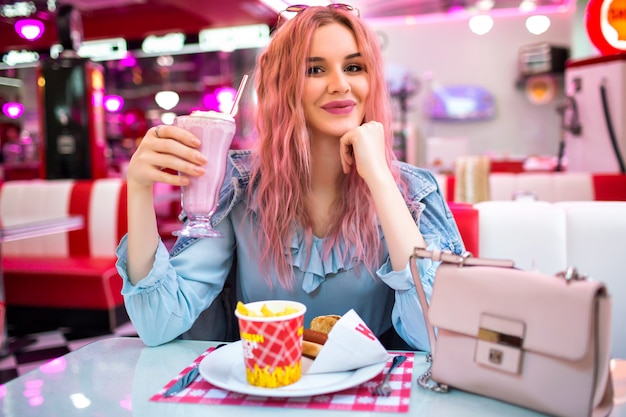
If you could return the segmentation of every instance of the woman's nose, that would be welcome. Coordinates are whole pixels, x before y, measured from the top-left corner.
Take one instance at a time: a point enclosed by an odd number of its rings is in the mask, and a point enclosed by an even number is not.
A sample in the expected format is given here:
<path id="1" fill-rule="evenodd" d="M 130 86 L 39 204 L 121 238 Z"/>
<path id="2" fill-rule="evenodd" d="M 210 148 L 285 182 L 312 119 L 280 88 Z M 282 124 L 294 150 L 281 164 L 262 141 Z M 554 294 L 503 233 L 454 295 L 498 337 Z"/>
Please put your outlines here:
<path id="1" fill-rule="evenodd" d="M 328 89 L 330 93 L 342 93 L 346 92 L 350 90 L 350 84 L 348 79 L 346 75 L 343 71 L 333 71 L 330 75 Z"/>

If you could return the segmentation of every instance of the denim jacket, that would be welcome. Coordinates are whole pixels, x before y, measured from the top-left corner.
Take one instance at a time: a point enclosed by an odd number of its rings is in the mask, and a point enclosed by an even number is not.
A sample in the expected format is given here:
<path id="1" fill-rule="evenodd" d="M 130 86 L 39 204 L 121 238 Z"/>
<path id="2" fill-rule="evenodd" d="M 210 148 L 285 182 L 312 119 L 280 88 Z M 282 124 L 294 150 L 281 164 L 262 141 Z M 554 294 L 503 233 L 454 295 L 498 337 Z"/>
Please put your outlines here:
<path id="1" fill-rule="evenodd" d="M 429 348 L 425 324 L 408 264 L 403 271 L 393 271 L 382 232 L 379 227 L 384 249 L 383 262 L 373 274 L 351 257 L 342 256 L 350 249 L 338 244 L 326 258 L 322 253 L 323 239 L 315 238 L 308 252 L 303 231 L 296 231 L 288 250 L 295 275 L 294 289 L 284 289 L 272 273 L 271 286 L 262 278 L 258 266 L 259 251 L 254 209 L 252 214 L 246 205 L 253 158 L 250 151 L 230 151 L 225 182 L 220 193 L 219 207 L 213 218 L 214 227 L 224 234 L 225 238 L 179 238 L 169 253 L 161 242 L 157 251 L 152 271 L 136 285 L 131 285 L 126 272 L 126 236 L 117 248 L 118 270 L 124 281 L 122 292 L 128 312 L 140 336 L 147 345 L 162 344 L 179 336 L 217 340 L 232 337 L 225 329 L 232 320 L 233 303 L 237 300 L 248 302 L 269 299 L 292 299 L 306 304 L 305 325 L 315 316 L 326 314 L 343 314 L 353 308 L 376 335 L 380 336 L 392 327 L 410 347 L 425 350 Z M 403 162 L 395 162 L 407 184 L 407 192 L 418 212 L 414 216 L 429 249 L 447 250 L 459 254 L 465 249 L 453 217 L 431 173 Z M 417 267 L 428 298 L 431 294 L 433 282 L 438 264 L 429 260 L 420 260 Z M 230 291 L 229 302 L 222 295 L 225 288 Z"/>

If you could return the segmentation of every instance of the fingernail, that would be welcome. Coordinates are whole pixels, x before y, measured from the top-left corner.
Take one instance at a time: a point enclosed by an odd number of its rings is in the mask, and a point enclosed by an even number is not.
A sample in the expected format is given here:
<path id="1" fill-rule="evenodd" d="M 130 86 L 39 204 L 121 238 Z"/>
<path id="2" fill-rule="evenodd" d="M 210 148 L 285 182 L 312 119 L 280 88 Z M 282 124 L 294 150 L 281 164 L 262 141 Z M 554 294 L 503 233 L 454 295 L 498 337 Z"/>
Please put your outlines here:
<path id="1" fill-rule="evenodd" d="M 204 173 L 204 169 L 203 168 L 198 166 L 194 166 L 193 168 L 194 172 L 201 174 Z"/>
<path id="2" fill-rule="evenodd" d="M 204 163 L 208 162 L 208 159 L 202 154 L 198 154 L 197 159 L 199 162 Z"/>

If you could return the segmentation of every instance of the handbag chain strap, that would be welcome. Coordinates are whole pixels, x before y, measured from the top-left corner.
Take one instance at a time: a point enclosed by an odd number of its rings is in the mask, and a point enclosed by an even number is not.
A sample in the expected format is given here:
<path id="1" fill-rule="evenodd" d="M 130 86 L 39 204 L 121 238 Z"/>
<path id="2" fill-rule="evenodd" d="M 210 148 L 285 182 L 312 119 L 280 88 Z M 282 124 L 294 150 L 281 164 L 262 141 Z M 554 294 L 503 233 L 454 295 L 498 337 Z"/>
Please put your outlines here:
<path id="1" fill-rule="evenodd" d="M 436 335 L 433 327 L 428 317 L 428 310 L 429 306 L 416 264 L 417 258 L 429 257 L 434 260 L 440 260 L 442 252 L 438 251 L 434 253 L 425 250 L 421 248 L 415 248 L 414 252 L 410 260 L 410 267 L 419 302 L 421 307 L 428 335 L 431 353 L 427 353 L 426 361 L 429 365 L 427 370 L 420 376 L 418 377 L 417 382 L 420 387 L 434 392 L 443 393 L 448 392 L 448 386 L 438 383 L 432 379 L 432 354 L 435 350 L 436 344 Z M 462 257 L 454 256 L 454 259 L 462 262 Z"/>
<path id="2" fill-rule="evenodd" d="M 438 383 L 432 380 L 432 356 L 429 352 L 426 357 L 426 362 L 430 364 L 427 370 L 423 374 L 419 376 L 417 380 L 418 384 L 421 388 L 440 393 L 447 393 L 449 389 L 448 386 L 449 385 Z"/>

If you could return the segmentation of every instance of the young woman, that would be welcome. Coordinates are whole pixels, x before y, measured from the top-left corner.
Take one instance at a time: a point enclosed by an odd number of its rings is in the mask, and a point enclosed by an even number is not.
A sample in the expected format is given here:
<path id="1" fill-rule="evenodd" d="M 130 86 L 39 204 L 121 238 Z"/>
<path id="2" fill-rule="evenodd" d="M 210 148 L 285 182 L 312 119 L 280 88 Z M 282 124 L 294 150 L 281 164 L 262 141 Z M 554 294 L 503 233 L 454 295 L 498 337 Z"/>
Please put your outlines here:
<path id="1" fill-rule="evenodd" d="M 353 308 L 385 343 L 396 331 L 410 347 L 428 350 L 428 340 L 408 262 L 415 246 L 463 253 L 464 247 L 450 211 L 429 172 L 393 159 L 390 105 L 377 38 L 358 17 L 358 10 L 346 5 L 335 4 L 328 7 L 295 7 L 293 19 L 281 21 L 269 45 L 259 58 L 255 80 L 258 99 L 256 124 L 258 145 L 251 151 L 231 151 L 215 225 L 226 237 L 201 239 L 179 238 L 169 254 L 159 238 L 152 198 L 152 184 L 159 181 L 179 186 L 188 183 L 188 176 L 200 175 L 205 160 L 197 150 L 198 140 L 187 132 L 173 126 L 159 126 L 148 131 L 128 166 L 128 235 L 119 243 L 117 268 L 124 279 L 123 289 L 127 310 L 141 338 L 149 345 L 165 343 L 188 331 L 203 313 L 201 332 L 192 336 L 213 339 L 224 337 L 224 328 L 234 308 L 219 297 L 231 269 L 237 300 L 248 302 L 269 299 L 292 299 L 306 304 L 305 326 L 315 315 L 342 314 Z M 433 283 L 437 265 L 424 259 L 418 266 L 428 295 Z M 186 174 L 179 177 L 162 170 L 163 166 Z"/>

